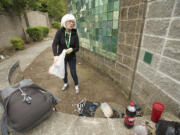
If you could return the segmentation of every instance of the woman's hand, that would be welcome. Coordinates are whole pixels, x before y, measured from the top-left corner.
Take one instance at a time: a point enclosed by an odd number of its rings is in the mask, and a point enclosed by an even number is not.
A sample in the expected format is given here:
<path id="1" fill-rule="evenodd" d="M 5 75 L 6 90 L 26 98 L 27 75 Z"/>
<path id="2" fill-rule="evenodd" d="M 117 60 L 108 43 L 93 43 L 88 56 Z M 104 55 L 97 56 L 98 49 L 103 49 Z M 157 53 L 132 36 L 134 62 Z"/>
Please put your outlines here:
<path id="1" fill-rule="evenodd" d="M 54 63 L 56 63 L 58 59 L 58 56 L 54 56 Z"/>
<path id="2" fill-rule="evenodd" d="M 74 49 L 71 48 L 67 49 L 66 54 L 70 54 L 73 50 Z"/>

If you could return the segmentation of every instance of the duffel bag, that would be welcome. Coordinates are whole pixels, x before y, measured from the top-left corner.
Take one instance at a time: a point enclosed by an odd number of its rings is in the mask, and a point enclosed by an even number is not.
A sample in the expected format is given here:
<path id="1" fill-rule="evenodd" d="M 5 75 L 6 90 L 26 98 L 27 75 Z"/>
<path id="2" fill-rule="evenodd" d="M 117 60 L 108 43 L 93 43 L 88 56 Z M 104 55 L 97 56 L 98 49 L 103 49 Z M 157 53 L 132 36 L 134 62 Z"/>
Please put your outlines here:
<path id="1" fill-rule="evenodd" d="M 50 116 L 55 108 L 55 106 L 60 99 L 51 93 L 49 91 L 42 88 L 32 82 L 32 81 L 25 79 L 11 87 L 5 89 L 0 92 L 0 100 L 2 105 L 4 109 L 4 113 L 2 117 L 1 124 L 2 134 L 4 135 L 8 135 L 8 129 L 12 129 L 16 131 L 21 132 L 31 129 Z"/>

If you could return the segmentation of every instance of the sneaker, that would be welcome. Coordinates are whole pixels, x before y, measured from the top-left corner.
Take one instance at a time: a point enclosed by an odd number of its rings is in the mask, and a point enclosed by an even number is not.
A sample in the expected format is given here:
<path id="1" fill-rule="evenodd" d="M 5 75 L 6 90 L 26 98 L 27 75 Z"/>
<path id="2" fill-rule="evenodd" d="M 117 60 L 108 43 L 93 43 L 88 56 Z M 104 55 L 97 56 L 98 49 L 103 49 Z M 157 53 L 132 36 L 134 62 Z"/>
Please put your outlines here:
<path id="1" fill-rule="evenodd" d="M 68 84 L 64 84 L 64 86 L 60 89 L 63 91 L 64 91 L 68 88 Z"/>
<path id="2" fill-rule="evenodd" d="M 75 87 L 76 94 L 80 93 L 79 92 L 79 88 L 80 87 L 76 86 Z"/>

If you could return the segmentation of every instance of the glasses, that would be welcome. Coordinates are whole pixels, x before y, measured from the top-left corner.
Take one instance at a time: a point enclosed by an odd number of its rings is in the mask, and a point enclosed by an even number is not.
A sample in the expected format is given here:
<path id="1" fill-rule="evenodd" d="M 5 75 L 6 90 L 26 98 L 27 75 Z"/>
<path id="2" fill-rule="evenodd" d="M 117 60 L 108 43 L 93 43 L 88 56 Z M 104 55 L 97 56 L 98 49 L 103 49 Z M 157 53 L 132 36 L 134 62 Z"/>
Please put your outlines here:
<path id="1" fill-rule="evenodd" d="M 75 24 L 75 22 L 70 20 L 71 21 L 67 21 L 67 23 L 70 23 Z"/>

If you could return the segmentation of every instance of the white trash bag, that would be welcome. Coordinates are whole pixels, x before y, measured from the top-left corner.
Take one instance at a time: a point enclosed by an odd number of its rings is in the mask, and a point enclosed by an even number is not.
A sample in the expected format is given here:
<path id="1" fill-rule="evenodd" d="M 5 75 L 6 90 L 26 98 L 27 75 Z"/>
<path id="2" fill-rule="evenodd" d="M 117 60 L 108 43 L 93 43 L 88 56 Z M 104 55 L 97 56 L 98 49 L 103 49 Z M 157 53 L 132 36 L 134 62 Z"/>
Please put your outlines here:
<path id="1" fill-rule="evenodd" d="M 57 59 L 56 63 L 53 64 L 49 69 L 49 74 L 55 75 L 56 76 L 62 79 L 64 79 L 65 73 L 65 68 L 64 61 L 66 53 L 66 50 L 64 49 L 61 54 L 61 55 L 58 56 L 58 61 Z"/>
<path id="2" fill-rule="evenodd" d="M 105 102 L 100 104 L 102 105 L 100 106 L 102 111 L 103 112 L 105 117 L 107 118 L 111 118 L 113 115 L 113 111 L 109 104 L 108 104 Z"/>

